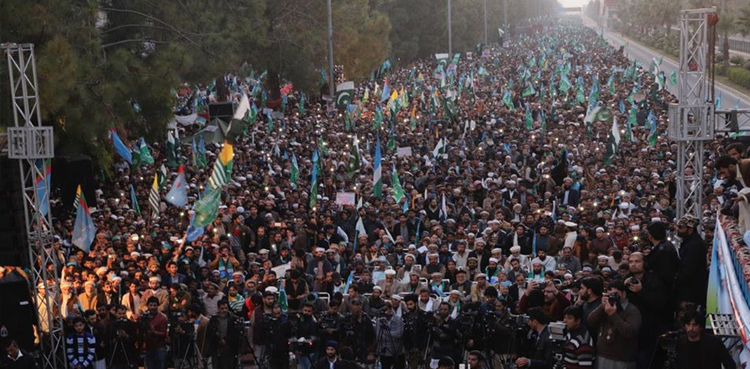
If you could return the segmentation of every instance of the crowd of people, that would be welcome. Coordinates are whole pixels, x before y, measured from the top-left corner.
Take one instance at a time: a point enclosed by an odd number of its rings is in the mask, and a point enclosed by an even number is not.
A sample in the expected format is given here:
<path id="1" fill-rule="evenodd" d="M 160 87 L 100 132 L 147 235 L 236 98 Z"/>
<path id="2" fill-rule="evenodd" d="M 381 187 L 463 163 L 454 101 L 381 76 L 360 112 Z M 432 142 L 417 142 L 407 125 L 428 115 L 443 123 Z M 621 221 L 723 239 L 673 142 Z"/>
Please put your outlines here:
<path id="1" fill-rule="evenodd" d="M 190 203 L 181 209 L 165 202 L 168 185 L 160 193 L 158 217 L 152 217 L 147 205 L 154 175 L 166 161 L 163 142 L 150 145 L 155 163 L 137 166 L 117 161 L 113 176 L 100 178 L 95 199 L 89 199 L 97 232 L 89 251 L 71 244 L 75 213 L 72 205 L 52 200 L 56 256 L 59 263 L 60 286 L 47 283 L 37 290 L 60 299 L 60 311 L 40 311 L 40 319 L 51 313 L 64 317 L 68 358 L 71 368 L 134 368 L 143 360 L 147 368 L 234 367 L 243 356 L 266 368 L 289 368 L 291 353 L 298 368 L 353 368 L 377 363 L 383 368 L 450 368 L 465 362 L 470 368 L 515 367 L 548 368 L 560 362 L 567 368 L 648 368 L 659 356 L 659 342 L 667 332 L 683 327 L 687 335 L 675 338 L 680 368 L 733 367 L 734 363 L 717 340 L 703 330 L 707 282 L 707 245 L 719 211 L 731 212 L 741 185 L 729 165 L 737 165 L 718 141 L 707 146 L 706 195 L 703 218 L 675 217 L 676 145 L 667 139 L 667 104 L 676 99 L 660 86 L 650 68 L 631 61 L 591 30 L 573 22 L 559 22 L 446 62 L 423 60 L 391 70 L 385 78 L 359 84 L 349 110 L 330 115 L 324 104 L 289 91 L 284 118 L 257 119 L 235 145 L 232 176 L 222 191 L 218 217 L 197 238 L 187 241 L 193 204 L 203 196 L 212 168 L 193 163 L 195 145 L 180 147 Z M 226 92 L 201 86 L 188 92 L 189 101 L 239 100 L 254 89 L 254 78 L 225 76 Z M 18 347 L 7 339 L 9 368 L 20 359 Z M 612 148 L 613 121 L 619 122 L 623 139 Z M 206 144 L 209 160 L 218 157 L 222 144 Z M 609 119 L 588 119 L 595 107 L 610 113 Z M 189 137 L 197 128 L 179 125 L 180 137 Z M 132 184 L 141 207 L 134 206 L 128 191 Z M 168 169 L 168 184 L 178 175 L 175 167 Z M 345 202 L 342 193 L 354 193 L 356 202 Z M 49 334 L 50 328 L 40 323 L 37 335 Z M 386 83 L 397 99 L 382 93 Z M 715 162 L 719 179 L 711 179 Z M 250 103 L 261 105 L 257 93 Z"/>

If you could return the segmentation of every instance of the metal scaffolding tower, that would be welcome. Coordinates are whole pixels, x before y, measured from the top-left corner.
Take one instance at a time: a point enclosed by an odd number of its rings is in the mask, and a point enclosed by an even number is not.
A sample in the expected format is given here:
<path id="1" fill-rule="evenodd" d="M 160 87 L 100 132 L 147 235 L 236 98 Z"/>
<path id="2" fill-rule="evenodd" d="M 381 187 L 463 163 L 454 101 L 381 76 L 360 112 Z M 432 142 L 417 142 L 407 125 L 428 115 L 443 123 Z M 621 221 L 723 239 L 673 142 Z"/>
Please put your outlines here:
<path id="1" fill-rule="evenodd" d="M 42 126 L 40 114 L 39 95 L 34 49 L 34 44 L 2 44 L 2 49 L 7 56 L 10 84 L 14 125 L 8 129 L 8 156 L 12 159 L 18 159 L 23 199 L 29 258 L 36 310 L 38 319 L 37 332 L 40 338 L 42 365 L 46 368 L 67 368 L 67 362 L 64 358 L 63 320 L 59 313 L 58 273 L 49 273 L 46 267 L 50 263 L 56 266 L 53 270 L 59 270 L 58 260 L 54 256 L 51 214 L 48 210 L 46 215 L 39 211 L 43 205 L 49 210 L 49 191 L 42 191 L 43 195 L 39 196 L 37 178 L 45 178 L 44 167 L 39 162 L 54 157 L 53 128 Z"/>
<path id="2" fill-rule="evenodd" d="M 713 83 L 709 69 L 712 65 L 714 52 L 709 37 L 714 33 L 709 31 L 709 14 L 716 14 L 716 9 L 681 10 L 680 21 L 680 48 L 678 94 L 679 104 L 669 104 L 669 138 L 677 142 L 677 175 L 676 212 L 677 218 L 690 213 L 700 220 L 703 195 L 702 181 L 704 170 L 703 154 L 705 141 L 714 139 L 714 120 Z"/>

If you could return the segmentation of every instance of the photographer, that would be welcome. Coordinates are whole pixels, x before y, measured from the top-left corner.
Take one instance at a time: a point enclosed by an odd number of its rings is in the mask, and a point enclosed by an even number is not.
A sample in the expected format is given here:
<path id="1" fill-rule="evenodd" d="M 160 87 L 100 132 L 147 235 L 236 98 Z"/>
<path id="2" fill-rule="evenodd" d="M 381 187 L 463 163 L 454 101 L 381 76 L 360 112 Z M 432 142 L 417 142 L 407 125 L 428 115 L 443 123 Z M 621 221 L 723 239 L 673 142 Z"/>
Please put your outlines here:
<path id="1" fill-rule="evenodd" d="M 136 348 L 137 336 L 137 329 L 136 324 L 127 318 L 128 309 L 123 304 L 116 307 L 115 315 L 116 320 L 111 323 L 109 330 L 110 353 L 107 358 L 109 365 L 108 367 L 114 369 L 133 369 L 137 364 L 139 359 Z"/>
<path id="2" fill-rule="evenodd" d="M 254 357 L 256 361 L 260 362 L 265 351 L 265 346 L 269 338 L 270 337 L 265 337 L 264 320 L 264 316 L 271 313 L 273 306 L 275 306 L 277 299 L 277 289 L 274 287 L 269 287 L 263 291 L 262 304 L 254 308 L 251 321 Z"/>
<path id="3" fill-rule="evenodd" d="M 159 311 L 160 301 L 156 296 L 150 296 L 147 301 L 147 310 L 141 317 L 141 328 L 143 331 L 143 339 L 145 343 L 145 355 L 144 360 L 146 369 L 162 369 L 166 368 L 166 352 L 165 343 L 167 336 L 168 319 L 164 314 Z"/>
<path id="4" fill-rule="evenodd" d="M 627 296 L 629 301 L 638 308 L 642 317 L 642 327 L 638 334 L 638 368 L 647 368 L 654 351 L 658 336 L 668 330 L 668 325 L 672 323 L 673 319 L 666 306 L 667 302 L 666 298 L 667 292 L 663 283 L 655 273 L 645 270 L 644 255 L 639 252 L 634 252 L 629 257 L 628 262 L 630 273 L 624 282 L 627 289 Z"/>
<path id="5" fill-rule="evenodd" d="M 625 285 L 619 281 L 614 281 L 609 284 L 608 294 L 602 298 L 602 304 L 589 315 L 589 327 L 596 327 L 598 339 L 596 343 L 597 355 L 596 360 L 598 368 L 635 368 L 637 353 L 637 338 L 641 325 L 642 319 L 638 308 L 627 300 L 626 289 Z"/>
<path id="6" fill-rule="evenodd" d="M 422 362 L 427 342 L 427 335 L 426 337 L 427 328 L 431 323 L 432 318 L 429 314 L 418 308 L 417 302 L 418 298 L 416 294 L 410 294 L 405 297 L 406 312 L 402 316 L 404 323 L 404 346 L 407 353 L 407 360 L 410 368 L 416 368 Z"/>
<path id="7" fill-rule="evenodd" d="M 402 339 L 403 337 L 403 322 L 401 317 L 394 315 L 392 305 L 388 305 L 381 311 L 381 317 L 378 318 L 375 329 L 377 348 L 376 354 L 378 356 L 382 369 L 403 369 L 405 364 Z"/>
<path id="8" fill-rule="evenodd" d="M 551 350 L 549 350 L 550 342 L 550 332 L 548 326 L 549 320 L 540 307 L 532 307 L 526 313 L 529 318 L 528 324 L 532 331 L 532 341 L 534 341 L 534 349 L 531 358 L 525 357 L 520 357 L 514 362 L 518 367 L 539 368 L 551 368 L 554 361 Z"/>
<path id="9" fill-rule="evenodd" d="M 236 365 L 236 362 L 239 348 L 240 332 L 241 328 L 236 317 L 229 310 L 229 304 L 227 300 L 221 300 L 217 303 L 218 313 L 210 319 L 208 327 L 208 336 L 215 344 L 212 354 L 212 361 L 214 368 L 218 369 L 223 368 L 228 368 Z"/>
<path id="10" fill-rule="evenodd" d="M 563 321 L 566 328 L 566 337 L 565 356 L 564 360 L 566 369 L 573 369 L 592 368 L 596 354 L 593 345 L 593 340 L 586 328 L 582 323 L 583 313 L 583 309 L 579 306 L 574 305 L 566 308 L 564 311 L 564 316 Z"/>
<path id="11" fill-rule="evenodd" d="M 284 313 L 279 305 L 275 305 L 270 316 L 265 316 L 264 321 L 266 330 L 266 334 L 270 336 L 270 347 L 268 350 L 270 368 L 277 369 L 289 369 L 289 340 L 291 337 L 291 326 L 286 314 Z M 230 366 L 222 366 L 215 369 L 232 367 Z"/>
<path id="12" fill-rule="evenodd" d="M 301 312 L 298 316 L 298 321 L 294 328 L 294 337 L 298 338 L 303 338 L 311 341 L 309 344 L 294 346 L 294 353 L 301 369 L 310 369 L 314 362 L 314 358 L 312 356 L 317 350 L 318 325 L 313 315 L 314 311 L 313 304 L 306 302 L 302 306 Z"/>
<path id="13" fill-rule="evenodd" d="M 323 312 L 318 322 L 319 326 L 319 333 L 321 342 L 333 341 L 340 342 L 341 335 L 339 330 L 340 322 L 343 318 L 343 315 L 339 313 L 340 301 L 333 298 L 329 303 L 328 311 Z M 323 350 L 320 354 L 321 356 L 325 354 Z M 322 346 L 319 351 L 325 349 Z"/>
<path id="14" fill-rule="evenodd" d="M 435 362 L 444 357 L 450 357 L 455 360 L 460 360 L 460 350 L 461 346 L 457 345 L 458 331 L 458 326 L 456 320 L 451 317 L 451 310 L 450 305 L 446 302 L 442 302 L 438 307 L 437 311 L 434 316 L 434 321 L 431 325 L 431 335 L 433 343 L 432 350 L 432 361 Z"/>
<path id="15" fill-rule="evenodd" d="M 357 361 L 364 363 L 368 361 L 369 348 L 372 346 L 375 340 L 375 333 L 371 317 L 366 314 L 363 310 L 363 306 L 359 300 L 353 300 L 351 304 L 351 315 L 341 320 L 341 333 L 344 340 L 345 346 L 351 348 Z"/>
<path id="16" fill-rule="evenodd" d="M 195 356 L 192 343 L 192 339 L 194 338 L 195 330 L 192 323 L 187 319 L 187 315 L 182 311 L 173 311 L 172 316 L 170 336 L 170 348 L 173 362 L 175 368 L 183 368 L 191 366 L 191 361 Z"/>
<path id="17" fill-rule="evenodd" d="M 193 304 L 187 307 L 187 316 L 191 323 L 192 323 L 196 333 L 196 343 L 200 354 L 203 356 L 204 360 L 208 361 L 208 354 L 212 343 L 208 336 L 208 326 L 210 322 L 210 319 L 202 314 L 202 311 L 199 304 Z"/>

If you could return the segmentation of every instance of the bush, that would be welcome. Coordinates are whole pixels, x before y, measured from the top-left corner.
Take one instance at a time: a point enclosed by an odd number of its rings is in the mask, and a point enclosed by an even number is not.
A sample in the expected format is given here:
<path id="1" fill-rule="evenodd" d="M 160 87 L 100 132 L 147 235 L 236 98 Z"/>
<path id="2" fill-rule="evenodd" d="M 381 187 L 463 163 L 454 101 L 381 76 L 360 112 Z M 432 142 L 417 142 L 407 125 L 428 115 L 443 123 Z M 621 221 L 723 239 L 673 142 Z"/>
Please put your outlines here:
<path id="1" fill-rule="evenodd" d="M 750 61 L 749 61 L 745 63 L 744 68 L 750 71 Z"/>
<path id="2" fill-rule="evenodd" d="M 721 63 L 717 62 L 715 65 L 715 73 L 718 75 L 722 76 L 726 76 L 728 68 L 726 67 Z"/>
<path id="3" fill-rule="evenodd" d="M 744 58 L 738 55 L 735 55 L 730 57 L 730 63 L 734 64 L 735 65 L 743 65 L 745 62 Z"/>
<path id="4" fill-rule="evenodd" d="M 716 53 L 714 59 L 715 63 L 722 63 L 724 60 L 724 58 L 722 54 L 720 53 Z"/>
<path id="5" fill-rule="evenodd" d="M 727 73 L 729 80 L 737 84 L 746 88 L 750 89 L 750 71 L 741 67 L 730 67 Z"/>

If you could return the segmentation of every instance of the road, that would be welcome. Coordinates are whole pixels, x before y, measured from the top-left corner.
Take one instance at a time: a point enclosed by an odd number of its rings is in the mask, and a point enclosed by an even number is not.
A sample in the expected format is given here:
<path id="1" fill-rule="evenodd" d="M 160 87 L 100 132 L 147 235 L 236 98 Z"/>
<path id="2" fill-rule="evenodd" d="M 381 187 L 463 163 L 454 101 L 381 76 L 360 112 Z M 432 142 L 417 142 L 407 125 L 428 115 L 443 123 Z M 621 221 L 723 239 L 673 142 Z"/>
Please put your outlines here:
<path id="1" fill-rule="evenodd" d="M 645 69 L 651 65 L 653 58 L 659 59 L 663 55 L 655 52 L 629 38 L 625 38 L 615 32 L 605 29 L 603 38 L 616 48 L 625 46 L 624 50 L 629 59 L 640 61 Z M 750 96 L 724 84 L 716 82 L 715 86 L 717 95 L 721 92 L 723 109 L 731 109 L 737 104 L 740 109 L 750 109 Z M 664 57 L 661 69 L 668 78 L 671 73 L 678 70 L 678 64 L 669 57 L 664 55 Z M 597 33 L 601 33 L 601 27 L 589 18 L 584 17 L 583 20 L 584 25 L 596 29 Z M 677 87 L 667 83 L 667 89 L 676 96 L 677 94 Z"/>

